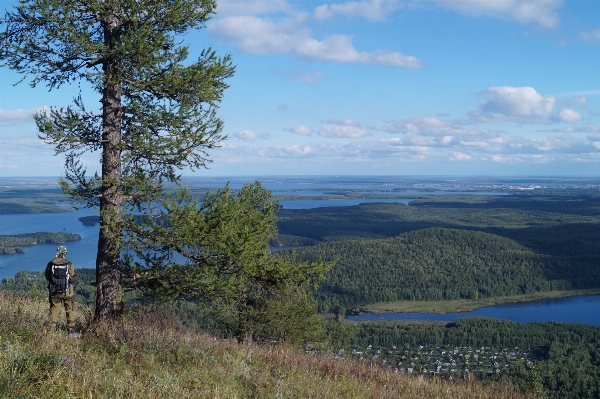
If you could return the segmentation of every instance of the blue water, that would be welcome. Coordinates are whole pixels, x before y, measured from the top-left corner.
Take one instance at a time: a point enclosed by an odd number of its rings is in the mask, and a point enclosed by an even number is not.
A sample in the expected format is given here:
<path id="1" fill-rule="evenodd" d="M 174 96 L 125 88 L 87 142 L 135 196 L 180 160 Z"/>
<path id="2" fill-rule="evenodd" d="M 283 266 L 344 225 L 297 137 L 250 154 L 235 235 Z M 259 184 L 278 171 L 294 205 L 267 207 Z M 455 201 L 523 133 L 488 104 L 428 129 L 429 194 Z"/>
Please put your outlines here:
<path id="1" fill-rule="evenodd" d="M 72 212 L 58 213 L 24 214 L 18 214 L 0 215 L 0 234 L 5 235 L 41 232 L 58 232 L 63 231 L 81 235 L 81 240 L 64 243 L 68 250 L 68 259 L 73 262 L 76 267 L 83 268 L 94 268 L 96 259 L 98 235 L 98 226 L 84 226 L 77 218 L 84 216 L 98 215 L 92 210 L 86 209 Z M 14 277 L 17 272 L 23 270 L 42 271 L 48 262 L 54 258 L 58 244 L 39 244 L 24 247 L 25 254 L 0 254 L 0 279 L 7 277 Z"/>
<path id="2" fill-rule="evenodd" d="M 450 322 L 462 318 L 481 316 L 513 321 L 520 323 L 557 321 L 561 322 L 578 323 L 600 326 L 600 295 L 586 295 L 573 297 L 541 300 L 529 302 L 500 304 L 494 306 L 476 309 L 470 312 L 464 312 L 444 314 L 418 313 L 401 313 L 379 314 L 368 313 L 347 317 L 349 321 L 370 320 L 394 320 L 421 321 L 425 320 Z"/>

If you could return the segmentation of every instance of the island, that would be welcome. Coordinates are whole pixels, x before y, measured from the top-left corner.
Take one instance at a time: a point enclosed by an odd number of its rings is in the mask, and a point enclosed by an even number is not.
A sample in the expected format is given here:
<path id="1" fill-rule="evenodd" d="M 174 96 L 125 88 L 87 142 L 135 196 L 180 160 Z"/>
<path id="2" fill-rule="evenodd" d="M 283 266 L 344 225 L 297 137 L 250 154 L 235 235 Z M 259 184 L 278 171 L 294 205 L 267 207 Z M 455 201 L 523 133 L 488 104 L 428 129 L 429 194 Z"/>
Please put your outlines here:
<path id="1" fill-rule="evenodd" d="M 56 243 L 56 244 L 79 240 L 81 239 L 81 235 L 64 232 L 35 232 L 37 233 L 32 233 L 12 235 L 0 235 L 0 254 L 8 254 L 23 253 L 26 251 L 21 247 L 31 245 L 35 245 L 39 243 Z"/>

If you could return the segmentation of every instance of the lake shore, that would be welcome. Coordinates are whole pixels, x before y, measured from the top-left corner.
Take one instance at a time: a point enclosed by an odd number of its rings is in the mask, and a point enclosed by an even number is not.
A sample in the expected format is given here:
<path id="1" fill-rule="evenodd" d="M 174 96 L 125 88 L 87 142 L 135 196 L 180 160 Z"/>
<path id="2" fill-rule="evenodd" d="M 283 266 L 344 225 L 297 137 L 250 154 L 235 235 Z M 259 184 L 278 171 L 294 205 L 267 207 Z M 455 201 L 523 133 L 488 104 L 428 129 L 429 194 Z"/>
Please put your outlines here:
<path id="1" fill-rule="evenodd" d="M 492 306 L 505 303 L 529 302 L 538 300 L 562 298 L 575 296 L 600 294 L 600 288 L 595 289 L 571 290 L 540 292 L 529 294 L 480 299 L 476 300 L 468 300 L 464 299 L 460 300 L 440 301 L 402 301 L 387 303 L 380 303 L 361 306 L 355 310 L 359 313 L 365 313 L 381 314 L 392 313 L 420 313 L 443 314 L 464 312 L 468 312 L 479 308 Z"/>

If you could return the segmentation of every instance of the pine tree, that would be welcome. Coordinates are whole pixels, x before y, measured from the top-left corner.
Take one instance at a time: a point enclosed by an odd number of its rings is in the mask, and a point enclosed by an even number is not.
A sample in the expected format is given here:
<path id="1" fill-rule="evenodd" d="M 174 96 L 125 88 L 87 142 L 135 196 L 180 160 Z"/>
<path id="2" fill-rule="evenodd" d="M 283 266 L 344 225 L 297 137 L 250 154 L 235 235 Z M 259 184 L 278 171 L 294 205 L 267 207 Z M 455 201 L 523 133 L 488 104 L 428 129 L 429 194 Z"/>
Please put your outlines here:
<path id="1" fill-rule="evenodd" d="M 3 30 L 0 34 L 0 63 L 32 78 L 30 86 L 45 84 L 50 90 L 79 81 L 88 82 L 100 96 L 101 110 L 87 109 L 80 94 L 67 108 L 55 108 L 35 116 L 40 138 L 65 156 L 65 176 L 60 182 L 63 190 L 75 200 L 100 209 L 100 228 L 96 266 L 97 297 L 95 319 L 112 319 L 122 311 L 121 303 L 123 270 L 120 257 L 124 238 L 132 228 L 137 228 L 133 213 L 152 215 L 156 204 L 163 194 L 163 182 L 179 182 L 179 171 L 188 167 L 194 169 L 206 167 L 208 151 L 218 146 L 223 139 L 222 122 L 216 111 L 226 85 L 225 80 L 234 74 L 230 56 L 220 57 L 210 48 L 202 52 L 197 61 L 187 62 L 189 48 L 179 43 L 183 34 L 193 28 L 201 28 L 215 10 L 215 0 L 22 0 L 15 10 L 6 14 L 2 22 Z M 101 172 L 89 176 L 80 161 L 81 154 L 101 152 Z"/>
<path id="2" fill-rule="evenodd" d="M 308 292 L 334 264 L 320 261 L 299 263 L 291 254 L 282 256 L 271 253 L 269 243 L 278 234 L 276 215 L 278 203 L 259 182 L 244 185 L 234 197 L 228 187 L 206 195 L 202 202 L 195 199 L 184 188 L 161 202 L 162 214 L 160 218 L 148 218 L 145 223 L 139 223 L 130 232 L 129 247 L 136 252 L 136 260 L 130 257 L 130 276 L 137 276 L 135 280 L 126 280 L 125 285 L 142 292 L 153 301 L 158 298 L 190 300 L 206 309 L 215 321 L 232 335 L 243 341 L 258 340 L 284 340 L 295 342 L 319 339 L 320 323 L 316 313 L 316 304 Z"/>

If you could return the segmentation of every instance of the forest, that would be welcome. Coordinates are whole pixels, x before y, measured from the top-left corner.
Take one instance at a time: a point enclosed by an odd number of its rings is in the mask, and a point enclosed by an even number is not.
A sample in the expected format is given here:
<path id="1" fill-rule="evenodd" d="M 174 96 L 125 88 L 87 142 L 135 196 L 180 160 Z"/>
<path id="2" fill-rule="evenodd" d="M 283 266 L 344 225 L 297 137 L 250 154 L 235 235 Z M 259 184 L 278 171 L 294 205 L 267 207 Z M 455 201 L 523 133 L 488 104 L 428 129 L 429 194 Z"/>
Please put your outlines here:
<path id="1" fill-rule="evenodd" d="M 38 232 L 36 233 L 31 233 L 11 235 L 0 235 L 0 254 L 24 253 L 26 251 L 21 247 L 31 245 L 35 245 L 39 243 L 64 243 L 70 241 L 81 240 L 81 235 L 64 232 Z"/>
<path id="2" fill-rule="evenodd" d="M 433 368 L 434 351 L 445 348 L 444 362 L 450 362 L 459 375 L 466 369 L 475 374 L 476 378 L 509 379 L 518 383 L 529 379 L 533 365 L 541 377 L 545 388 L 555 398 L 600 398 L 600 327 L 563 323 L 536 323 L 520 324 L 508 321 L 484 318 L 469 318 L 450 323 L 428 322 L 362 322 L 354 326 L 348 340 L 348 347 L 359 348 L 362 352 L 370 345 L 376 354 L 378 350 L 378 362 L 395 366 L 402 362 L 406 364 L 412 363 L 415 370 L 425 370 Z M 500 361 L 498 372 L 486 374 L 477 371 Z M 462 354 L 471 354 L 470 363 Z M 406 353 L 410 353 L 408 361 L 402 358 Z M 473 360 L 476 353 L 480 354 L 478 359 Z"/>
<path id="3" fill-rule="evenodd" d="M 597 194 L 576 195 L 572 192 L 553 192 L 547 195 L 520 195 L 500 196 L 448 195 L 417 199 L 409 204 L 364 204 L 356 206 L 321 208 L 306 210 L 280 210 L 278 245 L 297 245 L 293 251 L 299 260 L 321 259 L 337 262 L 315 293 L 321 312 L 340 312 L 372 303 L 400 301 L 437 301 L 461 299 L 476 299 L 526 294 L 556 290 L 600 288 L 600 270 L 596 267 L 600 255 L 600 199 Z"/>
<path id="4" fill-rule="evenodd" d="M 598 229 L 594 226 L 585 226 L 574 231 L 570 241 L 541 251 L 542 244 L 526 246 L 516 240 L 484 232 L 443 228 L 429 228 L 402 234 L 392 238 L 369 240 L 347 240 L 325 243 L 295 250 L 296 256 L 303 262 L 321 258 L 326 261 L 338 261 L 316 292 L 321 311 L 326 312 L 339 307 L 347 309 L 370 303 L 405 300 L 420 301 L 424 300 L 433 301 L 461 299 L 475 299 L 525 294 L 544 291 L 592 288 L 600 286 L 600 271 L 597 267 L 598 251 L 597 245 L 589 240 L 597 239 Z M 585 242 L 590 250 L 579 252 L 573 242 Z M 583 237 L 578 241 L 576 233 Z"/>
<path id="5" fill-rule="evenodd" d="M 502 196 L 454 195 L 434 195 L 412 201 L 407 205 L 399 203 L 374 203 L 343 207 L 330 207 L 310 209 L 281 209 L 278 214 L 279 240 L 278 245 L 289 245 L 285 239 L 293 237 L 307 238 L 321 242 L 349 239 L 381 238 L 392 237 L 405 232 L 432 227 L 443 227 L 483 231 L 508 237 L 519 236 L 523 230 L 534 233 L 528 228 L 537 228 L 535 234 L 545 236 L 548 229 L 559 226 L 589 224 L 600 224 L 600 194 L 583 195 L 572 191 L 568 191 L 562 195 L 524 195 L 518 194 Z"/>
<path id="6" fill-rule="evenodd" d="M 20 214 L 43 213 L 50 213 L 71 212 L 72 208 L 58 206 L 58 204 L 66 202 L 64 195 L 60 189 L 42 188 L 0 188 L 0 214 Z"/>

